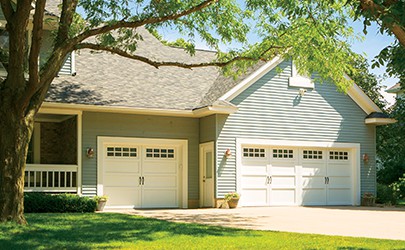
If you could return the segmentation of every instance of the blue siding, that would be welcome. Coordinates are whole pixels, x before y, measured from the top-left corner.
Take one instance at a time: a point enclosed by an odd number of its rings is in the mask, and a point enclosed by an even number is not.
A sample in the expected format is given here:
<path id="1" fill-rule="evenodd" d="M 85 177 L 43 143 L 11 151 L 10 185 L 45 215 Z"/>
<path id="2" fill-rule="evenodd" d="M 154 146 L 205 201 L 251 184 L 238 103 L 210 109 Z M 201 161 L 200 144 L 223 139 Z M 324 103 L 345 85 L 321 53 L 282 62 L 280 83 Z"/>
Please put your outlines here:
<path id="1" fill-rule="evenodd" d="M 369 162 L 366 166 L 361 163 L 361 192 L 375 192 L 376 173 L 375 168 L 375 126 L 365 125 L 364 120 L 367 114 L 347 95 L 337 91 L 334 84 L 316 84 L 313 90 L 308 90 L 303 97 L 299 97 L 298 88 L 288 87 L 288 80 L 291 75 L 291 62 L 285 61 L 278 66 L 284 71 L 280 72 L 272 70 L 232 100 L 233 104 L 237 105 L 239 109 L 237 113 L 227 116 L 217 116 L 218 132 L 217 149 L 217 197 L 222 197 L 225 193 L 236 190 L 236 166 L 235 157 L 226 160 L 222 157 L 228 148 L 235 152 L 236 148 L 236 138 L 246 138 L 284 140 L 361 143 L 361 154 L 366 153 L 370 156 Z"/>
<path id="2" fill-rule="evenodd" d="M 188 181 L 189 185 L 188 194 L 190 200 L 199 200 L 198 191 L 198 158 L 199 136 L 199 119 L 174 117 L 151 116 L 122 114 L 83 112 L 83 149 L 90 147 L 97 148 L 97 136 L 109 136 L 126 137 L 149 138 L 182 139 L 188 140 Z M 83 175 L 82 179 L 83 189 L 83 195 L 91 196 L 96 195 L 97 177 L 97 157 L 91 158 L 83 157 L 82 165 L 83 167 Z"/>

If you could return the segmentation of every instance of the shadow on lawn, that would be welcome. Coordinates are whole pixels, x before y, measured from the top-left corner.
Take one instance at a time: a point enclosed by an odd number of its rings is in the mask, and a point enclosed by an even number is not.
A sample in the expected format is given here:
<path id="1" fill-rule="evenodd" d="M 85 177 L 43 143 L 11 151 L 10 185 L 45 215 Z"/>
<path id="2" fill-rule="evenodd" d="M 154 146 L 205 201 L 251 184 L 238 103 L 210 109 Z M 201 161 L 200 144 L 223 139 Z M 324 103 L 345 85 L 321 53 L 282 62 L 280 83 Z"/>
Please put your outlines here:
<path id="1" fill-rule="evenodd" d="M 28 227 L 14 226 L 7 230 L 1 229 L 6 234 L 0 237 L 0 249 L 33 249 L 41 246 L 47 248 L 91 249 L 89 245 L 97 243 L 105 243 L 113 241 L 133 242 L 142 241 L 151 241 L 167 237 L 171 237 L 177 235 L 189 235 L 194 237 L 215 236 L 230 236 L 242 230 L 238 229 L 217 227 L 208 227 L 203 225 L 191 224 L 174 223 L 166 221 L 123 214 L 105 213 L 101 214 L 26 214 L 29 223 Z"/>

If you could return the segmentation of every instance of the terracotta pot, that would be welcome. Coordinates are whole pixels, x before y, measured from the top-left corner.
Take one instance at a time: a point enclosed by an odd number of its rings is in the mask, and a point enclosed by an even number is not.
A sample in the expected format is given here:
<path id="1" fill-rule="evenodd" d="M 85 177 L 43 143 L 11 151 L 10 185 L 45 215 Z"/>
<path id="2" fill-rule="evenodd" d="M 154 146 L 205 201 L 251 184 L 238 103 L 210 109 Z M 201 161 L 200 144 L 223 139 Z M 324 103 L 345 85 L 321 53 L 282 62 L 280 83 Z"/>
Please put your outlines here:
<path id="1" fill-rule="evenodd" d="M 375 204 L 375 198 L 373 197 L 362 197 L 361 201 L 361 205 L 364 206 L 374 206 Z"/>
<path id="2" fill-rule="evenodd" d="M 106 203 L 108 201 L 104 200 L 99 200 L 97 206 L 96 211 L 103 211 Z"/>
<path id="3" fill-rule="evenodd" d="M 229 208 L 236 208 L 238 204 L 239 200 L 239 198 L 234 198 L 228 201 Z"/>

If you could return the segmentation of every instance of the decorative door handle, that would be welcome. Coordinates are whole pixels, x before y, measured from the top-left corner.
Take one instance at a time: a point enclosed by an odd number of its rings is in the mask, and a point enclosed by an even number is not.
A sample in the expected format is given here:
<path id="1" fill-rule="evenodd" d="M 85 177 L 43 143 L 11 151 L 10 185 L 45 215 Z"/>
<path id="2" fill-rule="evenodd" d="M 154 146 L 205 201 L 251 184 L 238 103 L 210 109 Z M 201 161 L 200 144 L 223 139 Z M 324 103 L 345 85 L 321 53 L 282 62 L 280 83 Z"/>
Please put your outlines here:
<path id="1" fill-rule="evenodd" d="M 146 178 L 142 177 L 142 185 L 145 185 L 145 179 Z"/>
<path id="2" fill-rule="evenodd" d="M 266 176 L 266 179 L 265 184 L 268 185 L 269 183 L 269 176 Z"/>
<path id="3" fill-rule="evenodd" d="M 140 175 L 139 180 L 139 185 L 142 185 L 142 180 Z"/>
<path id="4" fill-rule="evenodd" d="M 327 177 L 324 177 L 325 181 L 325 184 L 327 184 Z"/>
<path id="5" fill-rule="evenodd" d="M 327 177 L 327 184 L 329 184 L 329 177 Z"/>
<path id="6" fill-rule="evenodd" d="M 269 180 L 268 184 L 272 184 L 272 176 L 269 176 Z"/>

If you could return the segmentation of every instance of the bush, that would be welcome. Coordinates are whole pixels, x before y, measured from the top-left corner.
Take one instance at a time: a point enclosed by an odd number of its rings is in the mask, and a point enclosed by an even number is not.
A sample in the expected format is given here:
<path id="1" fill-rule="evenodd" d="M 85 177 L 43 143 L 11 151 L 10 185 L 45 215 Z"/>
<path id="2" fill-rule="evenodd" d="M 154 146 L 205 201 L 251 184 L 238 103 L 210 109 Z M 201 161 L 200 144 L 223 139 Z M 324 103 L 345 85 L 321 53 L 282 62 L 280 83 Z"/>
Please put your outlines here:
<path id="1" fill-rule="evenodd" d="M 29 213 L 75 213 L 94 212 L 97 206 L 97 202 L 91 198 L 85 197 L 81 197 L 77 195 L 73 194 L 56 194 L 34 193 L 24 193 L 24 212 Z"/>
<path id="2" fill-rule="evenodd" d="M 402 178 L 399 178 L 399 180 L 391 184 L 390 186 L 392 189 L 397 200 L 405 198 L 405 173 Z"/>
<path id="3" fill-rule="evenodd" d="M 384 204 L 388 204 L 395 205 L 397 202 L 397 200 L 395 196 L 392 188 L 387 185 L 382 184 L 378 183 L 377 186 L 377 193 L 376 202 L 379 203 Z"/>

